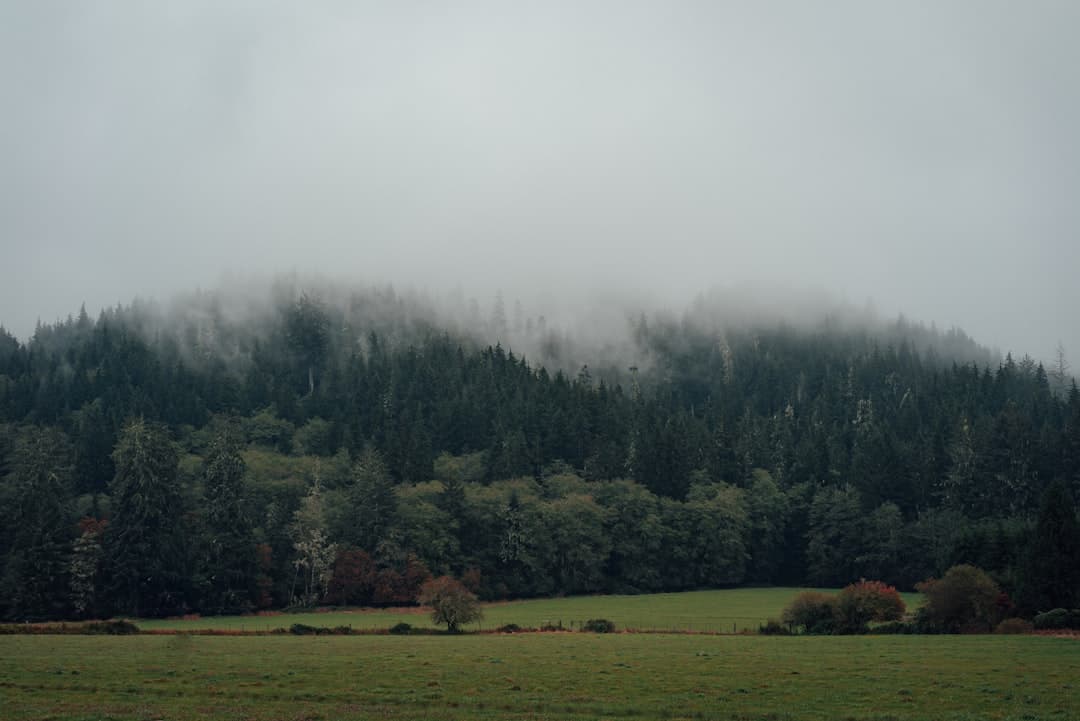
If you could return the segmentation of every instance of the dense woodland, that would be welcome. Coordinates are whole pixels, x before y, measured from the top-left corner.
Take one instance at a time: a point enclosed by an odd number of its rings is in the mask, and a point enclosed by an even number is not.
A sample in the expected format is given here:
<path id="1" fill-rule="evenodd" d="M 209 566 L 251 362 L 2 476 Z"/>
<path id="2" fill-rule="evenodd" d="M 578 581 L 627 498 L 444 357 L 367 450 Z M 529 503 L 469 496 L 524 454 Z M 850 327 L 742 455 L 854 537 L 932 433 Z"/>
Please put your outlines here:
<path id="1" fill-rule="evenodd" d="M 500 298 L 483 318 L 474 304 L 456 317 L 389 290 L 305 292 L 283 283 L 264 304 L 240 312 L 212 292 L 194 295 L 167 312 L 146 302 L 42 325 L 25 344 L 0 329 L 0 614 L 11 619 L 238 612 L 293 605 L 413 603 L 420 584 L 432 575 L 453 574 L 486 598 L 605 592 L 643 592 L 751 584 L 840 586 L 865 576 L 907 588 L 960 562 L 985 567 L 1027 612 L 1078 605 L 1080 563 L 1073 498 L 1080 492 L 1080 396 L 1063 355 L 1049 370 L 1029 359 L 998 358 L 963 335 L 907 323 L 856 322 L 823 315 L 817 323 L 716 321 L 707 303 L 675 316 L 639 315 L 627 320 L 626 344 L 592 349 L 519 308 L 507 315 Z"/>

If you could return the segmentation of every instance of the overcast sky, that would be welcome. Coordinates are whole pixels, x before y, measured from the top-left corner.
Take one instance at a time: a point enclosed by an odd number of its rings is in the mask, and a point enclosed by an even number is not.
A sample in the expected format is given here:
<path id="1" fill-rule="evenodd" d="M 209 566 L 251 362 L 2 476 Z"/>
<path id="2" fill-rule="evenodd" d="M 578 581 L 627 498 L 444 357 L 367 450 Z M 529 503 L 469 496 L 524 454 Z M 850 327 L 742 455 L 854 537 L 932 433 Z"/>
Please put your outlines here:
<path id="1" fill-rule="evenodd" d="M 860 305 L 870 297 L 882 312 L 962 327 L 985 344 L 1049 359 L 1059 338 L 1080 365 L 1080 1 L 692 2 L 192 2 L 0 0 L 0 321 L 24 338 L 36 322 L 121 301 L 216 285 L 223 272 L 317 271 L 433 288 L 460 286 L 479 297 L 522 292 L 643 291 L 677 302 L 712 286 L 750 283 L 779 294 L 787 286 L 823 288 Z"/>

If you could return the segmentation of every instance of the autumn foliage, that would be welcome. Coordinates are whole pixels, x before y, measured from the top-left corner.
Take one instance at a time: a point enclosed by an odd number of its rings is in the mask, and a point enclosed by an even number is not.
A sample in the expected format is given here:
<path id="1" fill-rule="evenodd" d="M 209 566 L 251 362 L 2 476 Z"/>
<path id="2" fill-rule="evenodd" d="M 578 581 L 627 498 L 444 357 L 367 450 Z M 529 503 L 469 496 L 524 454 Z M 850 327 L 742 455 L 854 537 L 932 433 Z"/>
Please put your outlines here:
<path id="1" fill-rule="evenodd" d="M 414 603 L 422 585 L 432 577 L 425 564 L 412 554 L 407 557 L 402 568 L 389 566 L 380 568 L 366 551 L 354 548 L 345 548 L 338 551 L 334 560 L 326 599 L 330 604 L 341 605 L 382 606 L 409 605 Z"/>
<path id="2" fill-rule="evenodd" d="M 896 589 L 880 581 L 862 580 L 846 587 L 837 596 L 815 591 L 807 591 L 798 595 L 784 610 L 782 619 L 789 626 L 798 627 L 809 633 L 862 633 L 867 631 L 870 623 L 900 620 L 906 611 L 905 604 Z"/>
<path id="3" fill-rule="evenodd" d="M 900 620 L 907 609 L 897 590 L 893 587 L 880 581 L 868 581 L 864 579 L 845 587 L 836 598 L 837 630 L 842 633 L 863 633 L 871 622 L 883 622 Z"/>
<path id="4" fill-rule="evenodd" d="M 424 583 L 418 596 L 419 604 L 431 606 L 433 623 L 446 624 L 449 631 L 453 632 L 458 631 L 461 625 L 478 620 L 482 617 L 482 612 L 477 602 L 477 597 L 459 581 L 448 576 L 441 576 Z"/>
<path id="5" fill-rule="evenodd" d="M 369 554 L 365 551 L 353 548 L 345 548 L 338 551 L 334 563 L 326 600 L 333 605 L 363 605 L 371 602 L 375 585 L 377 569 Z"/>

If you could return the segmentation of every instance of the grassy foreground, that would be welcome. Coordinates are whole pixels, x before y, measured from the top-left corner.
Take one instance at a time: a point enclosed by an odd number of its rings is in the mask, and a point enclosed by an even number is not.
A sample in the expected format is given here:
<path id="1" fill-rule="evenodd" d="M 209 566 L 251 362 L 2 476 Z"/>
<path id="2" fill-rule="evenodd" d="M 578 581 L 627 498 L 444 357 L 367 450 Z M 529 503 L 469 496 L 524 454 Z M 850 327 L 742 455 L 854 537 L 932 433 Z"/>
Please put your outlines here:
<path id="1" fill-rule="evenodd" d="M 248 719 L 252 721 L 339 719 L 503 719 L 698 718 L 818 721 L 840 719 L 888 721 L 1061 720 L 1080 718 L 1080 642 L 1042 637 L 772 637 L 633 634 L 526 634 L 457 636 L 243 637 L 166 636 L 104 637 L 14 636 L 0 642 L 0 717 L 33 721 L 109 719 Z"/>
<path id="2" fill-rule="evenodd" d="M 467 629 L 491 629 L 510 623 L 536 628 L 549 623 L 571 627 L 592 618 L 609 618 L 621 629 L 731 632 L 757 629 L 767 618 L 779 618 L 782 610 L 802 588 L 742 588 L 735 589 L 627 596 L 584 596 L 484 604 L 484 618 L 480 623 L 467 625 Z M 210 617 L 188 620 L 138 620 L 139 627 L 145 629 L 197 630 L 206 628 L 258 631 L 286 628 L 295 623 L 329 627 L 348 626 L 358 629 L 385 629 L 403 621 L 419 627 L 433 627 L 429 617 L 420 609 L 361 610 L 267 616 Z M 905 603 L 912 609 L 922 598 L 917 594 L 904 594 Z"/>

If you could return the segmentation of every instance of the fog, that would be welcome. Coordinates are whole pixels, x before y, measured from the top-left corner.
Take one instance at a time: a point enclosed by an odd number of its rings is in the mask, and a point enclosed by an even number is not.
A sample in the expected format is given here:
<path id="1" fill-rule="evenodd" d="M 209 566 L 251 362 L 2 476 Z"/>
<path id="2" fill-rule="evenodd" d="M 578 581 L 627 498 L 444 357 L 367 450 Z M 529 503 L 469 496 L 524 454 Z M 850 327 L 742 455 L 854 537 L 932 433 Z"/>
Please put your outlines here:
<path id="1" fill-rule="evenodd" d="M 1080 365 L 1080 286 L 1070 278 L 1080 269 L 1080 81 L 1080 4 L 1072 2 L 606 2 L 484 3 L 64 2 L 0 0 L 0 259 L 0 322 L 24 339 L 36 322 L 131 300 L 230 284 L 234 278 L 295 271 L 490 300 L 501 289 L 509 312 L 516 297 L 573 313 L 582 304 L 684 308 L 701 292 L 732 294 L 745 288 L 802 314 L 801 298 L 816 294 L 946 327 L 960 326 L 981 343 L 1049 360 L 1059 339 Z"/>

